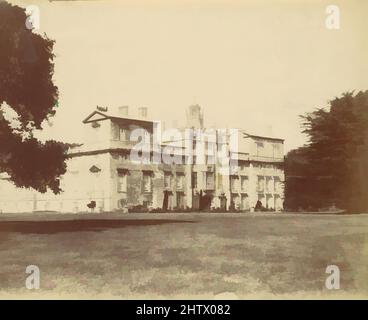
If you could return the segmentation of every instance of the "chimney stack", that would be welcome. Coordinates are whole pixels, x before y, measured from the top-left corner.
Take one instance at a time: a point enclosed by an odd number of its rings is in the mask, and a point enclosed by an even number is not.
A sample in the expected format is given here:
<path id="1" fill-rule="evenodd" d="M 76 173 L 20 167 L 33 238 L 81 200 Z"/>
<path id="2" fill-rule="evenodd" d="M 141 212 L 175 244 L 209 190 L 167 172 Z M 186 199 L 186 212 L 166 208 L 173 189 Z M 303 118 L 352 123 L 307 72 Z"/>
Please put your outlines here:
<path id="1" fill-rule="evenodd" d="M 120 117 L 128 117 L 129 115 L 129 107 L 127 106 L 119 106 L 118 108 L 118 112 Z"/>
<path id="2" fill-rule="evenodd" d="M 148 110 L 147 107 L 139 107 L 138 110 L 138 114 L 140 119 L 147 119 Z"/>
<path id="3" fill-rule="evenodd" d="M 196 105 L 190 105 L 187 111 L 187 127 L 192 128 L 192 127 L 197 128 L 203 128 L 203 113 L 202 113 L 200 105 L 196 104 Z"/>

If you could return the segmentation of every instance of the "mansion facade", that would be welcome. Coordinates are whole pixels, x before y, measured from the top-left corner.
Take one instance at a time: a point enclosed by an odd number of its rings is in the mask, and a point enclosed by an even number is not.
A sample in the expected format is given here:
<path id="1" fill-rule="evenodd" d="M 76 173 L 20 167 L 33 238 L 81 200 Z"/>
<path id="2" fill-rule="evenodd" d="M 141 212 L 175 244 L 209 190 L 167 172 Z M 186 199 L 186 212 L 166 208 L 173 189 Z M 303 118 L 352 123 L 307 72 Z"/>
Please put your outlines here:
<path id="1" fill-rule="evenodd" d="M 155 129 L 159 128 L 160 122 L 147 120 L 147 109 L 140 107 L 140 117 L 129 117 L 127 107 L 120 107 L 118 113 L 114 115 L 106 111 L 95 110 L 83 122 L 85 132 L 83 144 L 69 149 L 66 174 L 61 179 L 62 194 L 55 195 L 50 192 L 43 194 L 27 189 L 17 189 L 4 175 L 0 180 L 0 212 L 31 212 L 44 211 L 67 212 L 93 212 L 127 211 L 133 208 L 172 210 L 221 210 L 254 211 L 257 205 L 270 210 L 279 211 L 283 209 L 284 157 L 282 139 L 253 135 L 239 129 L 230 134 L 226 131 L 225 138 L 220 138 L 217 131 L 213 139 L 207 141 L 205 135 L 195 134 L 204 130 L 203 115 L 199 105 L 192 105 L 187 110 L 186 128 L 191 130 L 193 136 L 183 134 L 183 138 L 175 140 L 168 134 L 164 140 L 161 135 L 155 142 Z M 139 156 L 146 151 L 146 161 L 132 161 L 132 150 L 137 147 L 137 142 L 143 146 Z M 142 145 L 142 139 L 132 140 L 132 133 L 141 130 L 147 133 L 148 138 Z M 216 153 L 225 149 L 226 161 L 219 163 Z M 200 142 L 204 146 L 201 159 L 195 151 Z M 161 160 L 166 152 L 166 158 L 182 160 L 178 161 L 154 161 L 157 157 Z M 231 148 L 231 140 L 237 148 Z M 185 132 L 181 128 L 178 132 Z"/>

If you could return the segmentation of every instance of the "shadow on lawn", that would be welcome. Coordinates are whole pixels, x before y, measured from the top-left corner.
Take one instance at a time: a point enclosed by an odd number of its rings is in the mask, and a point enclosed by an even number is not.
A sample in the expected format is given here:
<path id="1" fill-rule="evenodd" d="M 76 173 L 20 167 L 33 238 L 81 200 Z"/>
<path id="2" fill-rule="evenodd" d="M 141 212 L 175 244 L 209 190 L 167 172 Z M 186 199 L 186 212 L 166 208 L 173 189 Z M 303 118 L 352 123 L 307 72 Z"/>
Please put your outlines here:
<path id="1" fill-rule="evenodd" d="M 88 231 L 99 232 L 110 229 L 117 229 L 132 226 L 152 226 L 173 223 L 193 223 L 196 221 L 172 220 L 157 219 L 147 220 L 140 219 L 130 220 L 106 220 L 96 219 L 94 220 L 75 220 L 53 221 L 6 221 L 0 222 L 0 232 L 32 234 L 51 234 L 67 232 L 73 232 Z"/>

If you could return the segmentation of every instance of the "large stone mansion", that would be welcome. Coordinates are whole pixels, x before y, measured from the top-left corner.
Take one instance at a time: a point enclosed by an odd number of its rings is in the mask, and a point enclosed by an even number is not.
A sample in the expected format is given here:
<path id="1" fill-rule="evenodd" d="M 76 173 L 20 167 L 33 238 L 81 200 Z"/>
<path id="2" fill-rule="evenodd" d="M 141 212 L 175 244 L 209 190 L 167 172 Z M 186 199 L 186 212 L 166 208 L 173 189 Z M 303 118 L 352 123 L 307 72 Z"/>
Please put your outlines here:
<path id="1" fill-rule="evenodd" d="M 138 117 L 131 118 L 128 113 L 128 107 L 120 107 L 115 115 L 108 111 L 94 110 L 83 122 L 85 134 L 83 144 L 70 149 L 67 165 L 67 173 L 62 177 L 61 186 L 63 191 L 59 196 L 48 192 L 43 194 L 27 189 L 18 189 L 3 175 L 0 181 L 0 212 L 25 212 L 44 211 L 67 212 L 87 212 L 126 211 L 130 208 L 138 207 L 150 209 L 175 210 L 191 209 L 198 210 L 227 210 L 254 211 L 257 202 L 265 208 L 278 211 L 283 209 L 283 184 L 284 180 L 283 163 L 283 139 L 253 135 L 243 130 L 236 130 L 236 151 L 229 149 L 229 136 L 221 140 L 216 134 L 214 140 L 206 141 L 195 134 L 190 144 L 185 144 L 186 136 L 169 150 L 174 150 L 171 156 L 180 155 L 182 163 L 174 163 L 147 161 L 140 163 L 131 160 L 131 151 L 138 144 L 129 138 L 134 129 L 143 129 L 150 134 L 148 154 L 149 160 L 155 157 L 154 132 L 159 122 L 147 120 L 147 108 L 140 108 Z M 204 129 L 203 114 L 199 105 L 193 105 L 188 108 L 186 126 L 196 132 Z M 224 145 L 232 169 L 226 172 L 221 171 L 215 154 Z M 194 151 L 189 162 L 188 149 L 195 150 L 197 144 L 203 142 L 204 148 L 203 161 L 198 161 L 199 157 Z M 158 144 L 160 148 L 170 145 L 171 140 L 165 141 L 160 137 Z M 94 209 L 87 205 L 92 203 L 96 204 Z"/>

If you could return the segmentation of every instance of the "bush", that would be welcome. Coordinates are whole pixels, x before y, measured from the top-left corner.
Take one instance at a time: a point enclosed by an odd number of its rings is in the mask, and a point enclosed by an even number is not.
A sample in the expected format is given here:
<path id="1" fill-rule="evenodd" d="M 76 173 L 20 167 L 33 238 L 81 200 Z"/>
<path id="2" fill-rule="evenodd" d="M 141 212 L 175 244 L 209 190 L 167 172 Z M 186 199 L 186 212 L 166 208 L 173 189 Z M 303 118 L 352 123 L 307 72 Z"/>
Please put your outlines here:
<path id="1" fill-rule="evenodd" d="M 132 206 L 128 208 L 128 212 L 131 213 L 140 213 L 149 212 L 148 208 L 146 206 L 140 205 L 135 205 L 137 206 Z"/>
<path id="2" fill-rule="evenodd" d="M 158 207 L 159 208 L 154 208 L 148 211 L 151 213 L 165 213 L 169 211 L 162 208 Z"/>

